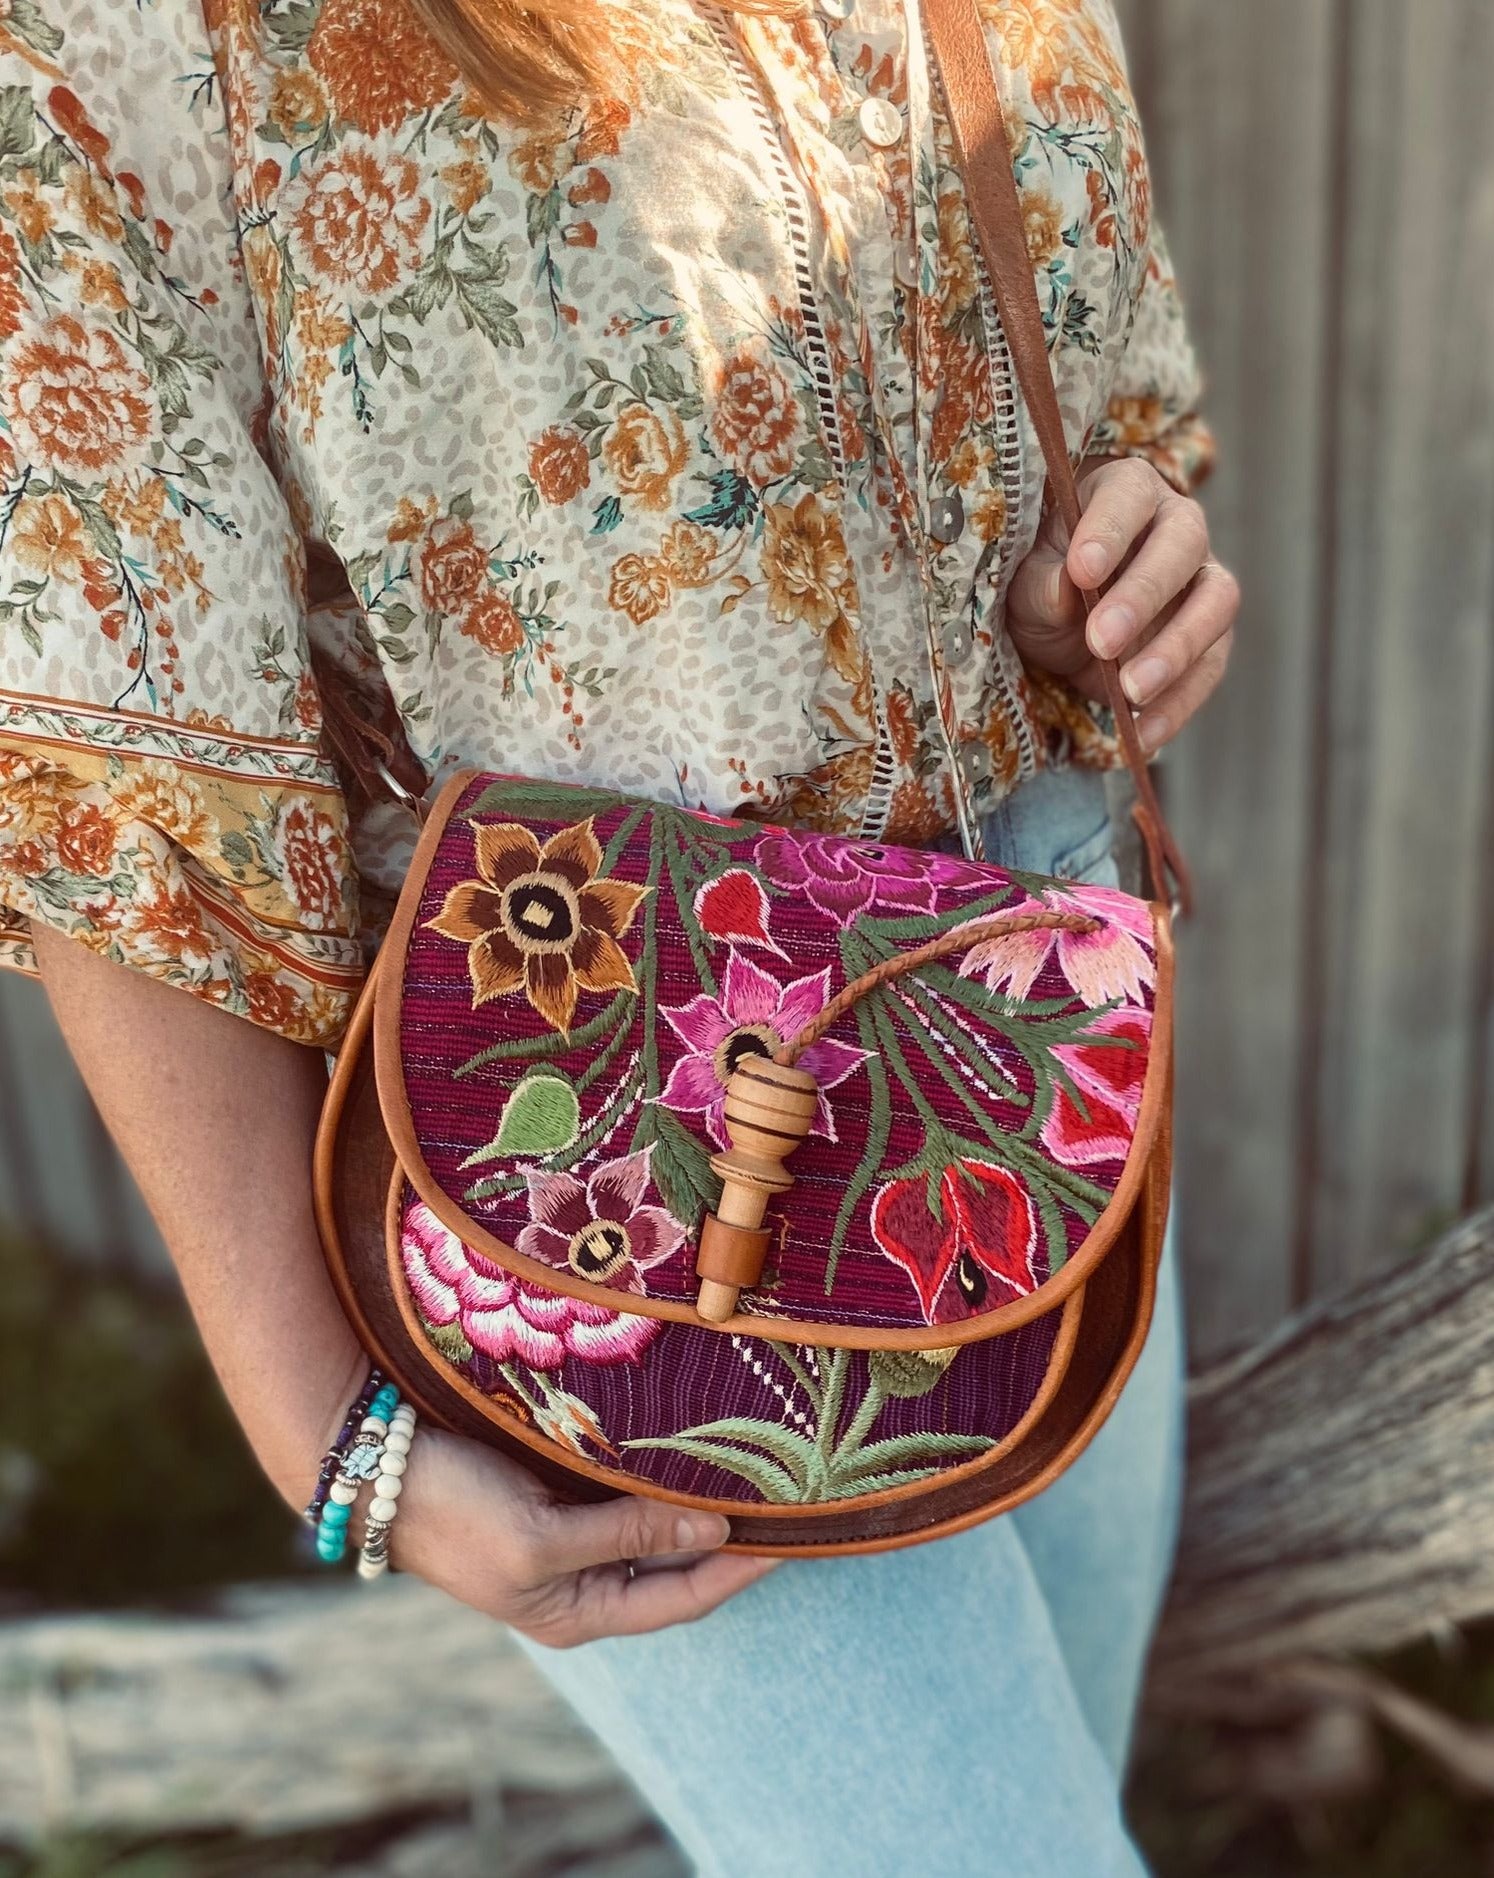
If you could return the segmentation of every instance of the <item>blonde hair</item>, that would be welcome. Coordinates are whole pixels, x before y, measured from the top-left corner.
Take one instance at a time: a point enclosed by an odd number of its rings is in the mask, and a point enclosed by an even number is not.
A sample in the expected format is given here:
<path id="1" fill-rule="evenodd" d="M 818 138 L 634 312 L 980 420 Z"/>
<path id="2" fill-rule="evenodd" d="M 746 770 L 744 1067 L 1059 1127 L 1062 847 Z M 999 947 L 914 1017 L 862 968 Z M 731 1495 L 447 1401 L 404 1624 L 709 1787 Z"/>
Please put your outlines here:
<path id="1" fill-rule="evenodd" d="M 537 126 L 553 121 L 557 113 L 586 100 L 619 93 L 647 40 L 646 6 L 621 8 L 604 0 L 407 0 L 410 7 L 451 60 L 487 110 L 518 125 Z M 805 0 L 719 0 L 727 11 L 788 17 L 805 11 Z M 619 16 L 630 20 L 629 31 L 618 33 Z"/>

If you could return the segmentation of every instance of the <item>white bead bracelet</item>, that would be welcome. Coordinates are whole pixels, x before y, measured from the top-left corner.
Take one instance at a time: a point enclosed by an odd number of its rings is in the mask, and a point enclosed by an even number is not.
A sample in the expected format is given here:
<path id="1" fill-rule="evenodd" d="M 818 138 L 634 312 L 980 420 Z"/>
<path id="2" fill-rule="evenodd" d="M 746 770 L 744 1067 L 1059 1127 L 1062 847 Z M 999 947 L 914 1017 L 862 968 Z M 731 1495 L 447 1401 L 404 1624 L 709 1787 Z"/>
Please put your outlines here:
<path id="1" fill-rule="evenodd" d="M 359 1577 L 371 1581 L 389 1570 L 388 1535 L 396 1516 L 416 1424 L 416 1411 L 407 1403 L 401 1402 L 391 1415 L 380 1449 L 373 1484 L 373 1498 L 368 1508 L 364 1540 L 357 1567 Z"/>

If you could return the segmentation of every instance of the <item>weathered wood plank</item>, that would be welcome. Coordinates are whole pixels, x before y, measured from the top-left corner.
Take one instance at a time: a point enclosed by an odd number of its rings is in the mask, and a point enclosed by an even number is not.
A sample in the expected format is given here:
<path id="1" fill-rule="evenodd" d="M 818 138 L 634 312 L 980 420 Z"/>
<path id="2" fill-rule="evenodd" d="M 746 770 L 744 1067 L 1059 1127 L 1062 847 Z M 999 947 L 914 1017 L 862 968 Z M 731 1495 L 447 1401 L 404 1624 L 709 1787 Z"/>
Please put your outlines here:
<path id="1" fill-rule="evenodd" d="M 1188 0 L 1130 0 L 1119 9 L 1136 42 L 1138 76 L 1161 213 L 1210 383 L 1206 407 L 1221 439 L 1221 467 L 1206 496 L 1218 552 L 1244 576 L 1245 608 L 1229 685 L 1199 726 L 1180 740 L 1167 765 L 1167 795 L 1198 879 L 1200 916 L 1181 940 L 1179 1165 L 1193 1345 L 1206 1352 L 1265 1329 L 1288 1309 L 1295 1200 L 1290 1176 L 1298 1134 L 1293 1104 L 1304 1016 L 1301 1008 L 1305 808 L 1311 779 L 1310 708 L 1321 575 L 1319 509 L 1325 399 L 1325 304 L 1330 266 L 1334 104 L 1333 7 L 1325 0 L 1260 0 L 1247 7 L 1219 7 Z"/>
<path id="2" fill-rule="evenodd" d="M 1402 1254 L 1464 1199 L 1482 1012 L 1477 1011 L 1485 931 L 1479 861 L 1487 835 L 1494 717 L 1494 122 L 1487 109 L 1487 76 L 1494 67 L 1494 9 L 1436 0 L 1409 10 L 1395 0 L 1362 0 L 1346 43 L 1353 106 L 1349 146 L 1349 289 L 1337 366 L 1346 386 L 1337 452 L 1342 490 L 1327 729 L 1329 748 L 1321 878 L 1322 1068 L 1315 1095 L 1321 1162 L 1307 1191 L 1314 1285 L 1325 1290 Z"/>
<path id="3" fill-rule="evenodd" d="M 1174 1699 L 1226 1691 L 1253 1673 L 1292 1658 L 1389 1650 L 1435 1629 L 1494 1613 L 1494 1209 L 1454 1230 L 1430 1250 L 1333 1301 L 1316 1304 L 1254 1349 L 1200 1374 L 1190 1389 L 1189 1472 L 1179 1564 L 1154 1661 L 1155 1688 Z"/>

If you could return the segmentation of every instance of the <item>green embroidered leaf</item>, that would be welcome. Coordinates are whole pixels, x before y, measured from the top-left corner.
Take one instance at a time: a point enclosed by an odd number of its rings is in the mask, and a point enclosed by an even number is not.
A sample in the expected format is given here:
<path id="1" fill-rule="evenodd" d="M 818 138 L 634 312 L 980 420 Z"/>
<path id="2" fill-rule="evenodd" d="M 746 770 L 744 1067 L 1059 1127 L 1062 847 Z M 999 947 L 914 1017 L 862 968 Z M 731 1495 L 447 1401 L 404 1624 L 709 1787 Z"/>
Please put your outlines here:
<path id="1" fill-rule="evenodd" d="M 927 1395 L 937 1386 L 958 1354 L 958 1347 L 941 1347 L 927 1350 L 874 1350 L 868 1354 L 868 1365 L 873 1383 L 887 1396 L 909 1399 Z"/>
<path id="2" fill-rule="evenodd" d="M 667 1209 L 693 1232 L 704 1212 L 716 1203 L 720 1193 L 720 1181 L 710 1168 L 709 1157 L 703 1144 L 673 1112 L 651 1103 L 655 1151 L 649 1168 Z"/>
<path id="3" fill-rule="evenodd" d="M 862 1482 L 865 1476 L 903 1465 L 927 1466 L 941 1459 L 972 1458 L 989 1450 L 993 1443 L 989 1437 L 936 1431 L 908 1433 L 884 1439 L 862 1447 L 845 1463 L 831 1466 L 831 1481 L 838 1487 Z"/>
<path id="4" fill-rule="evenodd" d="M 522 783 L 493 783 L 467 810 L 468 819 L 500 815 L 520 820 L 563 819 L 568 822 L 578 822 L 617 805 L 623 799 L 604 790 L 525 779 Z"/>
<path id="5" fill-rule="evenodd" d="M 580 1123 L 580 1103 L 571 1082 L 551 1069 L 528 1074 L 516 1086 L 506 1104 L 497 1134 L 487 1145 L 473 1153 L 460 1164 L 463 1170 L 506 1156 L 554 1154 L 570 1146 L 578 1135 Z"/>
<path id="6" fill-rule="evenodd" d="M 474 1350 L 457 1323 L 442 1326 L 433 1324 L 421 1317 L 421 1326 L 430 1344 L 450 1363 L 460 1365 L 470 1360 Z"/>
<path id="7" fill-rule="evenodd" d="M 789 1473 L 802 1494 L 809 1483 L 819 1458 L 814 1445 L 806 1436 L 778 1423 L 738 1415 L 682 1430 L 677 1438 L 701 1441 L 720 1441 L 735 1449 L 745 1445 L 763 1450 Z"/>
<path id="8" fill-rule="evenodd" d="M 766 1501 L 776 1503 L 803 1503 L 792 1478 L 773 1462 L 760 1454 L 682 1435 L 668 1438 L 635 1439 L 622 1444 L 628 1449 L 657 1449 L 675 1452 L 709 1463 L 748 1482 L 755 1487 Z"/>

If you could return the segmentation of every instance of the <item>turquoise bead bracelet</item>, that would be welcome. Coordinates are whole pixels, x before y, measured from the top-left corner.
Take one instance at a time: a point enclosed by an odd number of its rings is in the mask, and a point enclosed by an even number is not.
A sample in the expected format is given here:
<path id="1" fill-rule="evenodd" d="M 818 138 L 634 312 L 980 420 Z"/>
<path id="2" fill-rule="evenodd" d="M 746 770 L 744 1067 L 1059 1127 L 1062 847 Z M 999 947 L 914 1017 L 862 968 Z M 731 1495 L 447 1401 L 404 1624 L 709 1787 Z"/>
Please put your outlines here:
<path id="1" fill-rule="evenodd" d="M 315 1537 L 316 1556 L 324 1563 L 337 1564 L 345 1558 L 353 1507 L 362 1483 L 377 1476 L 391 1417 L 401 1401 L 398 1389 L 386 1381 L 371 1398 L 359 1428 L 343 1454 L 340 1466 L 318 1518 Z"/>

